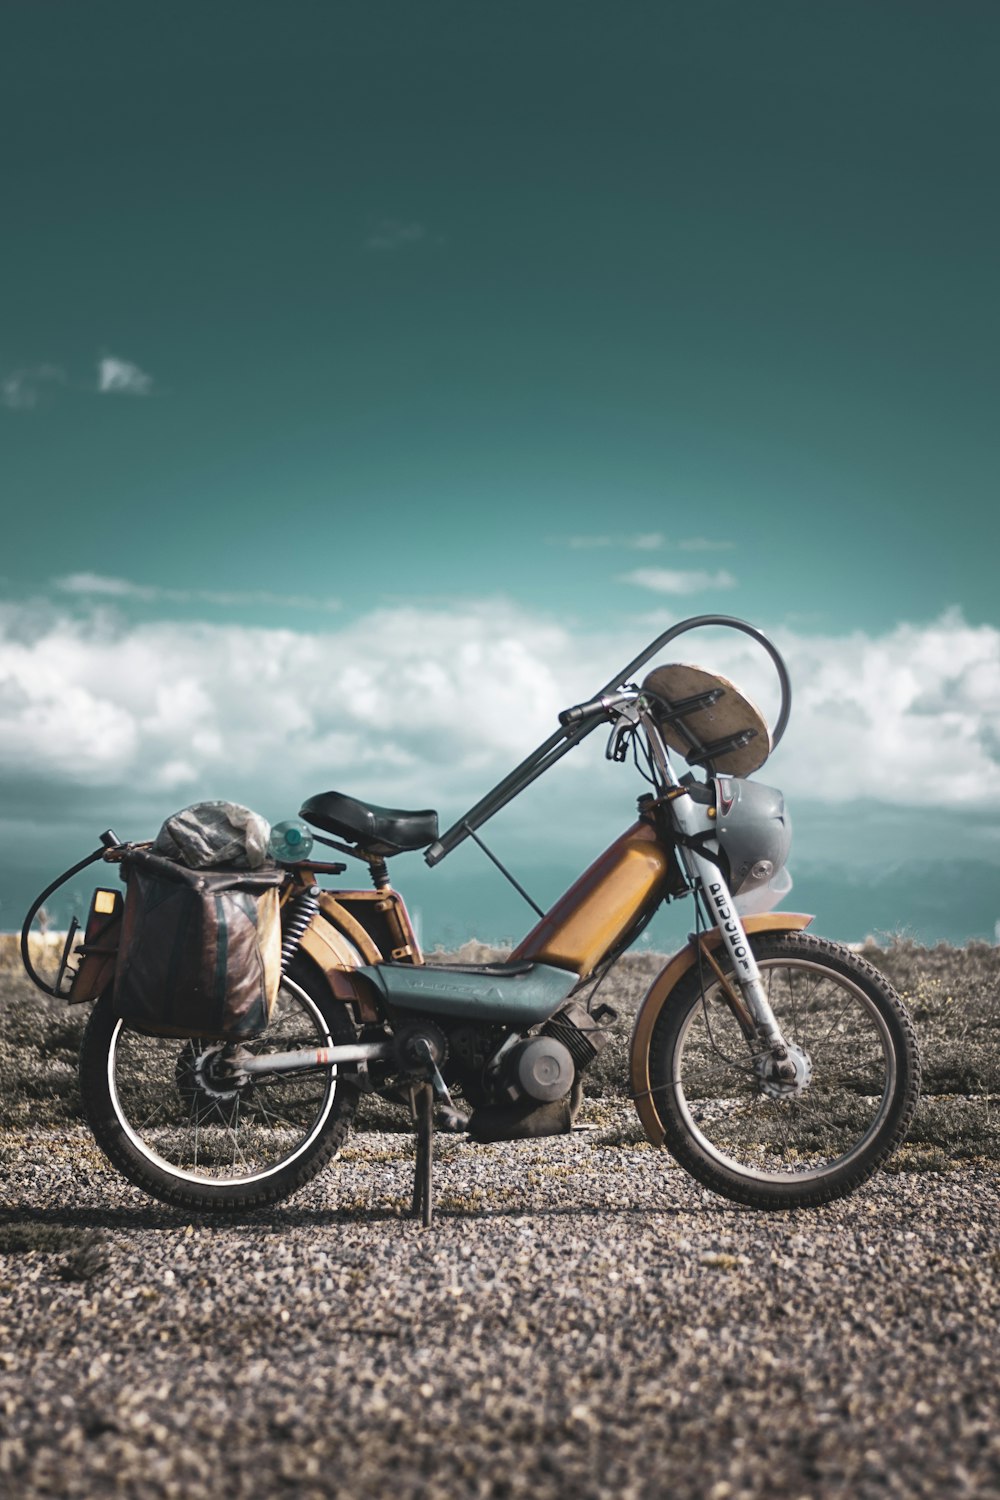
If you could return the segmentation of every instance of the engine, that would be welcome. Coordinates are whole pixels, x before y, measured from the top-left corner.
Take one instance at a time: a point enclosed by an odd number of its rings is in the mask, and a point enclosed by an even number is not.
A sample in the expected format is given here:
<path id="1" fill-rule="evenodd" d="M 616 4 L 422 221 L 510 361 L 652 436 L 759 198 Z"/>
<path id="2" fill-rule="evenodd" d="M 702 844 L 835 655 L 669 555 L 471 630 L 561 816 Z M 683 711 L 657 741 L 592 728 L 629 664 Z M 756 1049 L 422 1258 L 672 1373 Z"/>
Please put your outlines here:
<path id="1" fill-rule="evenodd" d="M 610 1041 L 609 1028 L 617 1017 L 611 1006 L 601 1006 L 592 1014 L 580 1003 L 569 1001 L 535 1032 L 525 1036 L 516 1033 L 493 1039 L 494 1045 L 486 1052 L 481 1033 L 477 1039 L 467 1034 L 472 1028 L 457 1028 L 452 1038 L 451 1060 L 474 1111 L 469 1126 L 470 1135 L 480 1140 L 503 1140 L 568 1132 L 583 1093 L 580 1076 Z M 462 1062 L 473 1063 L 476 1077 L 463 1076 Z"/>
<path id="2" fill-rule="evenodd" d="M 570 1001 L 543 1025 L 537 1034 L 517 1040 L 515 1044 L 498 1055 L 498 1094 L 513 1102 L 525 1096 L 544 1102 L 551 1102 L 568 1096 L 578 1075 L 586 1069 L 610 1040 L 609 1028 L 618 1015 L 608 1006 L 601 1006 L 593 1015 L 581 1004 Z"/>
<path id="3" fill-rule="evenodd" d="M 547 1022 L 527 1034 L 506 1032 L 502 1027 L 414 1015 L 394 1029 L 395 1063 L 401 1073 L 409 1073 L 429 1055 L 449 1085 L 457 1085 L 473 1111 L 468 1127 L 471 1135 L 478 1140 L 506 1140 L 568 1132 L 582 1096 L 581 1075 L 610 1041 L 610 1028 L 618 1016 L 610 1006 L 601 1005 L 592 1013 L 573 1000 L 566 1002 Z"/>

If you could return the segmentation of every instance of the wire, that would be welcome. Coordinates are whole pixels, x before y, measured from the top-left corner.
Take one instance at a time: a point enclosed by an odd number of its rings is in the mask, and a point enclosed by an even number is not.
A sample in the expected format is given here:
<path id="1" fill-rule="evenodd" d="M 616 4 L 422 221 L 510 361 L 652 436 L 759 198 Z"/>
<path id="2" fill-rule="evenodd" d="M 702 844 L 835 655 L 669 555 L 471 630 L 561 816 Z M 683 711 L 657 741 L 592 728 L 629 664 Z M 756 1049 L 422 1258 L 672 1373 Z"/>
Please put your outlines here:
<path id="1" fill-rule="evenodd" d="M 648 747 L 634 729 L 630 738 L 634 764 L 640 776 L 650 784 L 656 791 L 660 790 L 656 777 L 652 757 Z M 639 761 L 640 749 L 645 761 L 645 769 Z"/>
<path id="2" fill-rule="evenodd" d="M 571 990 L 570 995 L 574 996 L 588 985 L 594 985 L 586 1000 L 587 1014 L 592 1014 L 591 1005 L 598 990 L 624 955 L 630 949 L 652 919 L 661 903 L 658 901 L 638 917 L 619 939 L 593 973 Z"/>
<path id="3" fill-rule="evenodd" d="M 593 1001 L 605 980 L 610 975 L 623 953 L 618 953 L 601 969 L 595 983 L 592 975 L 587 982 L 593 986 L 586 998 L 585 1007 L 588 1015 L 593 1016 Z M 606 1027 L 601 1029 L 608 1030 L 613 1029 Z M 570 994 L 576 994 L 575 989 Z"/>

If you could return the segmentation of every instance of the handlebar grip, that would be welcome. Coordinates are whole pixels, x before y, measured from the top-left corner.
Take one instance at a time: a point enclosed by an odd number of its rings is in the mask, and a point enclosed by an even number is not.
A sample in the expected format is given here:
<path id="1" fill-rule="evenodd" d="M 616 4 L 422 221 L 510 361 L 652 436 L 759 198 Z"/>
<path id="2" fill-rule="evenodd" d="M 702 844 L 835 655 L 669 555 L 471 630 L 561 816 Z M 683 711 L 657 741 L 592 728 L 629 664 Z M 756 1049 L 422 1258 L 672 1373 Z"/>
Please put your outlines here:
<path id="1" fill-rule="evenodd" d="M 564 727 L 580 722 L 587 718 L 606 713 L 608 708 L 607 701 L 603 695 L 588 702 L 576 705 L 561 711 L 558 716 L 559 723 Z"/>

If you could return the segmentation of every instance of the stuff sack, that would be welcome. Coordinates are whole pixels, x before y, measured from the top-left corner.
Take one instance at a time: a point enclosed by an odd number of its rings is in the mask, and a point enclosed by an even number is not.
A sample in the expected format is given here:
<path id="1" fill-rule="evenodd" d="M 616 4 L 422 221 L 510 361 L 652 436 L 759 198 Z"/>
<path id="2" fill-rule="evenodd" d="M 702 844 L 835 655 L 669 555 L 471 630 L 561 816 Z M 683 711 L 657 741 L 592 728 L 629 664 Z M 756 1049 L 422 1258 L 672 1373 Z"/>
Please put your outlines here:
<path id="1" fill-rule="evenodd" d="M 244 806 L 225 801 L 209 801 L 195 804 L 169 817 L 162 826 L 152 847 L 153 852 L 192 868 L 201 869 L 255 870 L 265 865 L 272 865 L 268 850 L 270 827 L 265 819 Z"/>
<path id="2" fill-rule="evenodd" d="M 240 1040 L 260 1034 L 268 1024 L 281 979 L 281 945 L 278 889 L 286 877 L 280 870 L 194 870 L 146 850 L 133 848 L 121 863 L 127 884 L 113 998 L 116 1012 L 131 1027 L 152 1034 Z"/>

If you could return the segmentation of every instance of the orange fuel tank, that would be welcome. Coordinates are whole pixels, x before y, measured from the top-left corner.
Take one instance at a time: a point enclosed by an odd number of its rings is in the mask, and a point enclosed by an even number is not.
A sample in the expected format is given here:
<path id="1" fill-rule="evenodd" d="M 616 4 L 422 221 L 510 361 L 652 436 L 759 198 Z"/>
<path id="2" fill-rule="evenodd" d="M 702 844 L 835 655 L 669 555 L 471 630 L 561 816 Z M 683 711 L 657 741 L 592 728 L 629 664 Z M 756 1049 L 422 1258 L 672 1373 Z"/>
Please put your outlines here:
<path id="1" fill-rule="evenodd" d="M 629 829 L 598 857 L 513 951 L 511 959 L 528 959 L 573 970 L 585 978 L 649 906 L 661 898 L 671 862 L 650 825 L 640 822 Z"/>

